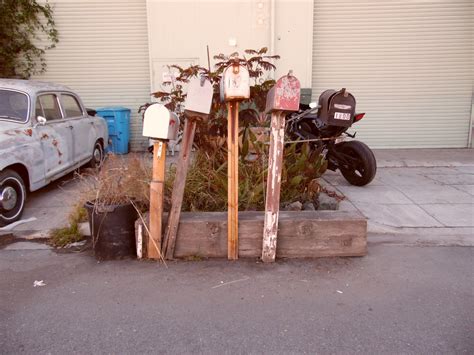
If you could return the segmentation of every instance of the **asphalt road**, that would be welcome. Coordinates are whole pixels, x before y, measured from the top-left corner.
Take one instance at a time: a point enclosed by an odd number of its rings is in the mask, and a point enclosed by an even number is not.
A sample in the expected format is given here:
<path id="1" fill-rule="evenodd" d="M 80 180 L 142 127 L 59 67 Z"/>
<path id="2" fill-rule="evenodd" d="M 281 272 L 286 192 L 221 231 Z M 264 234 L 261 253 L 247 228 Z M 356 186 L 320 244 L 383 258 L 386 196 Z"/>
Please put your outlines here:
<path id="1" fill-rule="evenodd" d="M 446 353 L 474 354 L 474 247 L 414 247 L 387 245 L 370 245 L 368 257 L 358 258 L 280 261 L 273 265 L 265 265 L 252 260 L 233 262 L 221 260 L 170 263 L 167 268 L 157 263 L 128 260 L 98 263 L 88 254 L 61 254 L 48 250 L 0 250 L 0 353 L 220 353 L 404 353 L 423 354 Z M 34 280 L 44 280 L 46 287 L 33 287 Z"/>

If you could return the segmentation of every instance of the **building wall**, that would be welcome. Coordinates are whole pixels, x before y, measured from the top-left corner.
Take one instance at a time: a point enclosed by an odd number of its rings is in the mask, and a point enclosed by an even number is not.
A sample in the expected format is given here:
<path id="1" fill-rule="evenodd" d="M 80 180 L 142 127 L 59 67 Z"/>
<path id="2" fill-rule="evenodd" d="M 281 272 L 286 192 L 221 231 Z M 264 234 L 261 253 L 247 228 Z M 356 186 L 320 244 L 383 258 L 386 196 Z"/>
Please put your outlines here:
<path id="1" fill-rule="evenodd" d="M 214 62 L 212 56 L 219 53 L 229 54 L 236 51 L 243 55 L 245 49 L 258 49 L 266 46 L 271 53 L 279 54 L 282 58 L 276 62 L 278 70 L 275 75 L 278 77 L 287 73 L 289 69 L 293 69 L 294 73 L 302 82 L 303 87 L 310 87 L 311 83 L 312 12 L 313 0 L 282 1 L 260 0 L 228 0 L 224 1 L 198 0 L 173 1 L 163 0 L 147 0 L 148 14 L 148 25 L 150 44 L 151 86 L 154 91 L 161 89 L 162 73 L 168 71 L 166 66 L 172 64 L 187 66 L 191 64 L 208 65 L 207 50 L 208 45 L 211 56 L 211 66 Z M 229 45 L 233 40 L 236 45 Z"/>
<path id="2" fill-rule="evenodd" d="M 151 100 L 150 93 L 162 89 L 162 75 L 170 64 L 207 66 L 207 45 L 211 55 L 264 47 L 281 56 L 274 76 L 278 78 L 292 69 L 304 88 L 312 88 L 314 101 L 324 89 L 346 87 L 356 95 L 359 110 L 368 112 L 363 121 L 355 127 L 360 138 L 374 147 L 466 147 L 469 143 L 471 127 L 473 68 L 473 3 L 469 0 L 382 0 L 378 1 L 356 0 L 230 0 L 51 0 L 61 41 L 56 48 L 45 53 L 49 71 L 33 78 L 63 83 L 78 91 L 88 107 L 122 105 L 132 109 L 131 148 L 139 151 L 147 145 L 141 134 L 141 119 L 136 112 L 140 105 Z"/>
<path id="3" fill-rule="evenodd" d="M 46 52 L 47 70 L 45 74 L 34 76 L 33 79 L 51 81 L 67 85 L 78 92 L 87 107 L 95 108 L 107 106 L 124 106 L 131 109 L 131 150 L 143 150 L 147 141 L 142 138 L 141 117 L 137 114 L 138 106 L 150 101 L 150 79 L 148 49 L 148 38 L 146 18 L 146 0 L 52 0 L 48 2 L 54 7 L 54 16 L 59 34 L 59 42 L 56 48 Z"/>

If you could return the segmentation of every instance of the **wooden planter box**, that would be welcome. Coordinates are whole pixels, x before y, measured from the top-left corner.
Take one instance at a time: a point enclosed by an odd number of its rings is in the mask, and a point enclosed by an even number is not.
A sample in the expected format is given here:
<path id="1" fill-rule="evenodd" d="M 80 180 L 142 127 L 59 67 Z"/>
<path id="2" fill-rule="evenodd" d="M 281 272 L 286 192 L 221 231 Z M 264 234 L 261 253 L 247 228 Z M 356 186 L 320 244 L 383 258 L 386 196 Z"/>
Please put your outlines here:
<path id="1" fill-rule="evenodd" d="M 338 256 L 363 256 L 367 254 L 367 223 L 365 218 L 357 212 L 335 211 L 280 211 L 279 228 L 276 256 L 280 258 L 304 258 Z M 174 257 L 183 258 L 196 256 L 207 258 L 227 258 L 227 212 L 203 212 L 195 213 L 185 212 L 181 215 Z M 264 212 L 239 212 L 239 258 L 254 258 L 261 257 L 264 216 Z M 146 229 L 142 227 L 142 223 L 139 219 L 136 224 L 137 234 L 142 234 L 142 239 L 147 240 Z M 146 245 L 146 241 L 142 244 Z"/>

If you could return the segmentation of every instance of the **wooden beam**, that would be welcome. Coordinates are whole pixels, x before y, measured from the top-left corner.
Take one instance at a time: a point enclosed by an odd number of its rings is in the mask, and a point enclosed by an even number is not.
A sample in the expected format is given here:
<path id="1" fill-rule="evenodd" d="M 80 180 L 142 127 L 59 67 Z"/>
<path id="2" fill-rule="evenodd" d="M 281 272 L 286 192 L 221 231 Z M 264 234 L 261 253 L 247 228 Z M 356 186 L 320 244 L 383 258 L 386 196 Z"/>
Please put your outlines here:
<path id="1" fill-rule="evenodd" d="M 302 258 L 348 256 L 363 256 L 367 254 L 367 221 L 359 212 L 335 211 L 281 211 L 279 217 L 278 248 L 276 254 L 276 258 Z M 183 212 L 181 215 L 174 257 L 181 258 L 196 256 L 208 258 L 227 258 L 227 217 L 226 212 L 203 212 L 197 213 Z M 262 231 L 264 223 L 264 212 L 239 212 L 239 257 L 256 258 L 262 256 Z"/>
<path id="2" fill-rule="evenodd" d="M 185 123 L 182 141 L 172 193 L 170 214 L 164 236 L 163 245 L 163 254 L 165 258 L 169 260 L 173 259 L 177 234 L 178 232 L 179 222 L 184 193 L 185 185 L 190 159 L 191 152 L 193 144 L 196 127 L 196 119 L 188 118 Z"/>
<path id="3" fill-rule="evenodd" d="M 155 259 L 159 259 L 161 255 L 162 219 L 163 211 L 164 183 L 165 178 L 166 154 L 166 142 L 160 140 L 154 142 L 153 167 L 153 171 L 152 180 L 150 184 L 150 236 L 147 249 L 148 253 L 148 258 Z"/>

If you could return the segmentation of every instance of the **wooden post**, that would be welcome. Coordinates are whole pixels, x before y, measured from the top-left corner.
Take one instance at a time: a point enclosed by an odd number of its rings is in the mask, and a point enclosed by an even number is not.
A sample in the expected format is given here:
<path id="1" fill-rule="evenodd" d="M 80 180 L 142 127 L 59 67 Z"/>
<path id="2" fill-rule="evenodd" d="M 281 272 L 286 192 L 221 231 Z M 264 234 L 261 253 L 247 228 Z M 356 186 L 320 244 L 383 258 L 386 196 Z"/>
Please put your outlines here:
<path id="1" fill-rule="evenodd" d="M 271 117 L 271 130 L 268 173 L 267 182 L 264 227 L 262 253 L 262 260 L 265 262 L 271 262 L 275 261 L 277 239 L 281 180 L 281 176 L 283 160 L 285 120 L 285 113 L 280 111 L 278 112 L 273 112 Z"/>
<path id="2" fill-rule="evenodd" d="M 300 84 L 298 80 L 292 76 L 291 72 L 287 75 L 279 79 L 274 86 L 267 94 L 266 113 L 271 112 L 271 134 L 267 182 L 264 225 L 262 249 L 262 260 L 265 262 L 275 262 L 276 253 L 279 213 L 281 177 L 283 161 L 285 124 L 285 116 L 288 112 L 297 111 L 299 107 L 300 97 Z"/>
<path id="3" fill-rule="evenodd" d="M 188 118 L 185 123 L 182 141 L 177 168 L 173 188 L 171 202 L 171 208 L 165 233 L 163 243 L 163 254 L 165 258 L 169 260 L 173 259 L 181 211 L 186 179 L 190 160 L 190 156 L 193 144 L 196 127 L 196 118 Z"/>
<path id="4" fill-rule="evenodd" d="M 154 141 L 153 164 L 153 171 L 152 180 L 150 184 L 150 233 L 151 235 L 148 242 L 148 258 L 157 259 L 161 257 L 161 244 L 162 226 L 163 204 L 166 157 L 166 141 L 162 140 Z"/>
<path id="5" fill-rule="evenodd" d="M 228 110 L 228 260 L 238 260 L 238 177 L 238 115 L 239 105 L 238 101 L 230 101 L 227 106 Z"/>

